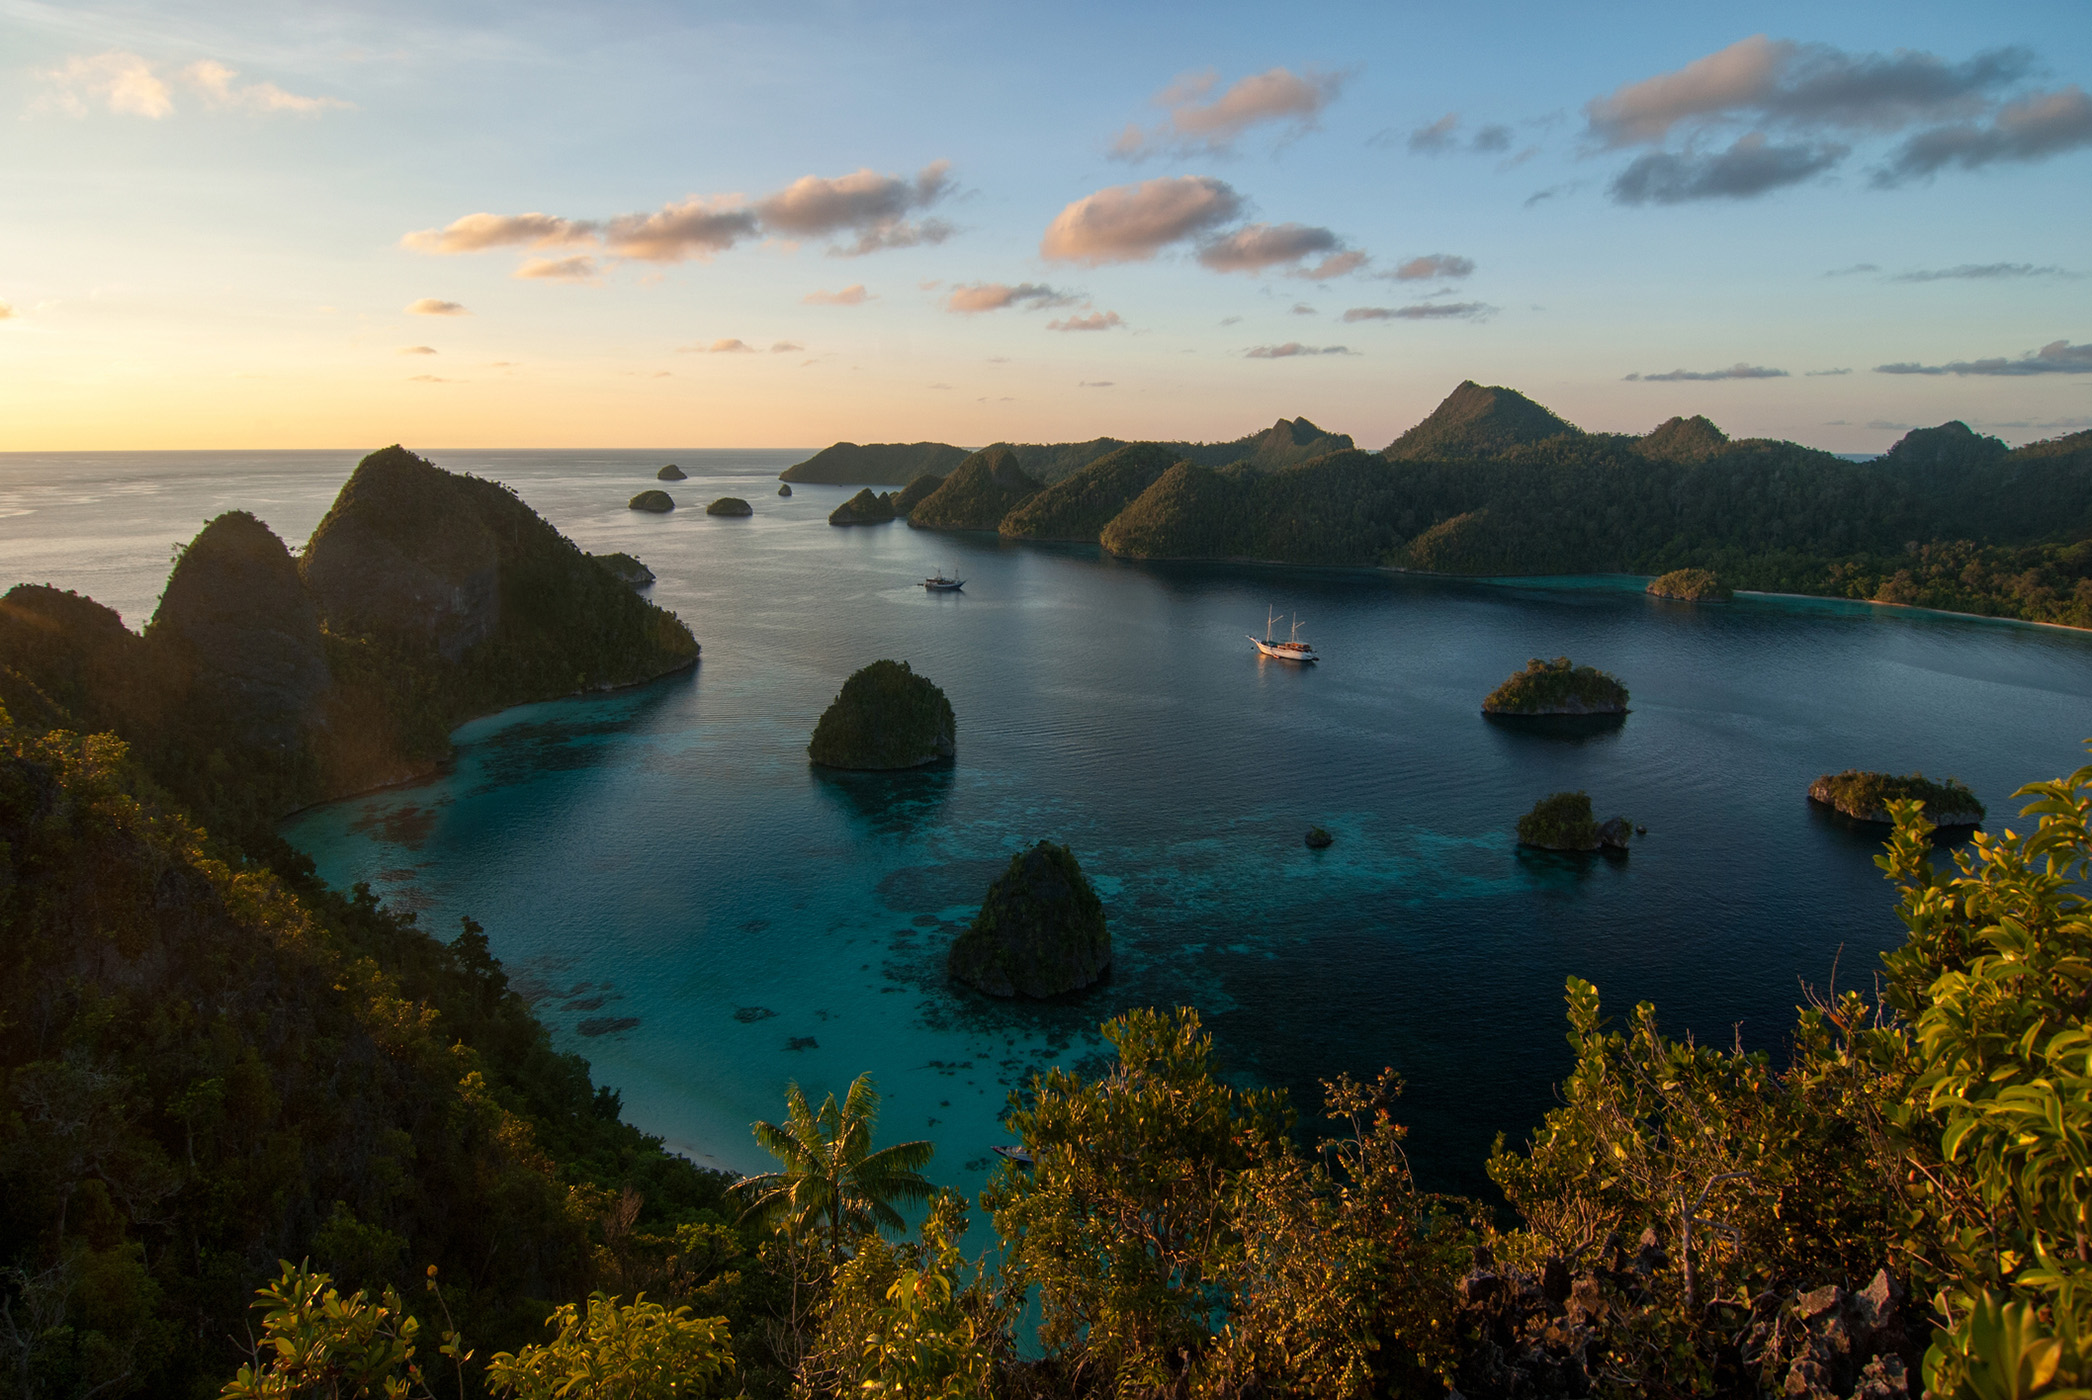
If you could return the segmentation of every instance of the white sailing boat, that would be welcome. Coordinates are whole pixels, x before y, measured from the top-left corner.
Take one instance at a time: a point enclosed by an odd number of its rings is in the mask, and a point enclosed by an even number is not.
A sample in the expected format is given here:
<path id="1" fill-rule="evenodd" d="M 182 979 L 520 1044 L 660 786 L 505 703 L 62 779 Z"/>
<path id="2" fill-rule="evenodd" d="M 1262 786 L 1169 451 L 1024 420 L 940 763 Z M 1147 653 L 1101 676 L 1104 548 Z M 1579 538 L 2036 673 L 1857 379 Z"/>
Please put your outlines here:
<path id="1" fill-rule="evenodd" d="M 1275 627 L 1275 611 L 1267 611 L 1267 633 L 1262 640 L 1251 635 L 1247 638 L 1262 655 L 1297 663 L 1310 664 L 1319 660 L 1311 644 L 1299 640 L 1298 633 L 1301 625 L 1296 613 L 1292 622 L 1289 640 L 1275 641 L 1272 634 Z"/>

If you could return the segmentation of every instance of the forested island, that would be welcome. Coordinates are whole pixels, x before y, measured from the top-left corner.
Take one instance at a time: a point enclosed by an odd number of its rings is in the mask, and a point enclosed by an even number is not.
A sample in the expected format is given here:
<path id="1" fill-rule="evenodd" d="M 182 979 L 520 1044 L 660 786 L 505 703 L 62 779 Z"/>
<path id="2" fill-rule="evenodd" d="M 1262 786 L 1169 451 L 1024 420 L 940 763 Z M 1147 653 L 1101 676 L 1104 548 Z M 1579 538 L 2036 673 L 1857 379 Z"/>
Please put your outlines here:
<path id="1" fill-rule="evenodd" d="M 996 529 L 1010 538 L 1095 542 L 1111 554 L 1140 559 L 1219 559 L 1400 569 L 1485 577 L 1610 573 L 1666 576 L 1704 601 L 1736 588 L 1856 599 L 2092 627 L 2092 430 L 2012 449 L 1957 422 L 1910 432 L 1879 460 L 1857 463 L 1788 441 L 1729 438 L 1707 417 L 1672 418 L 1644 435 L 1586 433 L 1512 389 L 1467 383 L 1380 453 L 1368 453 L 1304 420 L 1280 420 L 1272 429 L 1224 444 L 1091 442 L 1053 445 L 997 445 L 1039 490 L 971 501 L 953 528 Z M 898 484 L 918 469 L 913 460 L 887 479 Z"/>

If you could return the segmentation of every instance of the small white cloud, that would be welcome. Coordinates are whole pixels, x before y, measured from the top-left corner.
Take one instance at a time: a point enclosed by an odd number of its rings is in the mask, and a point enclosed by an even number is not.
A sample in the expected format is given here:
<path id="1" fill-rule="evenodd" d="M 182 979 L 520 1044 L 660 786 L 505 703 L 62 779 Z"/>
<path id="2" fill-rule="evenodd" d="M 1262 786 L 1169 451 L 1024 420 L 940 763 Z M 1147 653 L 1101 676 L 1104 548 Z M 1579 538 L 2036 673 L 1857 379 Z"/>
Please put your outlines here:
<path id="1" fill-rule="evenodd" d="M 156 74 L 151 63 L 135 53 L 112 51 L 94 55 L 70 57 L 63 65 L 38 72 L 43 88 L 32 104 L 32 110 L 53 110 L 81 118 L 97 106 L 114 114 L 138 116 L 158 120 L 172 115 L 175 110 L 170 86 Z"/>
<path id="2" fill-rule="evenodd" d="M 434 355 L 439 353 L 434 347 L 423 345 L 416 345 L 401 348 L 398 353 L 404 355 Z"/>
<path id="3" fill-rule="evenodd" d="M 739 338 L 723 338 L 713 341 L 706 349 L 706 353 L 719 354 L 723 353 L 736 354 L 755 353 L 755 348 Z"/>
<path id="4" fill-rule="evenodd" d="M 873 298 L 863 284 L 853 284 L 837 291 L 815 290 L 801 299 L 805 304 L 832 306 L 858 306 Z"/>
<path id="5" fill-rule="evenodd" d="M 526 280 L 589 281 L 597 277 L 599 269 L 595 259 L 585 254 L 556 259 L 535 259 L 527 261 L 518 268 L 513 276 Z"/>
<path id="6" fill-rule="evenodd" d="M 1299 75 L 1281 66 L 1240 79 L 1217 96 L 1209 98 L 1219 79 L 1212 70 L 1179 78 L 1154 98 L 1170 115 L 1150 132 L 1130 124 L 1112 144 L 1113 158 L 1135 160 L 1165 152 L 1219 154 L 1230 152 L 1235 141 L 1252 127 L 1279 122 L 1286 123 L 1289 137 L 1312 131 L 1321 112 L 1335 99 L 1349 74 L 1308 70 Z"/>
<path id="7" fill-rule="evenodd" d="M 1073 316 L 1048 322 L 1047 329 L 1060 332 L 1103 331 L 1123 326 L 1122 318 L 1114 311 L 1102 311 L 1079 317 Z"/>
<path id="8" fill-rule="evenodd" d="M 1034 310 L 1077 304 L 1078 296 L 1046 284 L 1027 283 L 1018 284 L 986 283 L 955 284 L 945 300 L 946 309 L 954 313 L 973 315 L 1016 306 Z"/>
<path id="9" fill-rule="evenodd" d="M 805 347 L 799 343 L 783 340 L 773 343 L 769 352 L 774 354 L 803 352 Z"/>
<path id="10" fill-rule="evenodd" d="M 353 105 L 331 97 L 310 97 L 288 92 L 272 82 L 234 83 L 237 71 L 215 60 L 201 60 L 185 67 L 180 75 L 202 94 L 207 104 L 218 108 L 262 113 L 283 112 L 298 115 L 313 115 L 329 109 L 345 109 Z"/>
<path id="11" fill-rule="evenodd" d="M 1042 238 L 1040 252 L 1048 260 L 1083 262 L 1091 265 L 1148 260 L 1168 245 L 1209 232 L 1243 212 L 1243 199 L 1229 184 L 1211 177 L 1182 176 L 1153 179 L 1140 184 L 1105 188 L 1068 205 L 1055 217 Z"/>
<path id="12" fill-rule="evenodd" d="M 404 309 L 404 314 L 426 316 L 457 316 L 470 315 L 469 309 L 458 302 L 429 297 L 419 299 L 408 304 Z"/>
<path id="13" fill-rule="evenodd" d="M 1294 342 L 1287 342 L 1282 344 L 1253 347 L 1244 353 L 1246 358 L 1272 360 L 1304 356 L 1351 355 L 1358 353 L 1342 345 L 1316 347 Z"/>

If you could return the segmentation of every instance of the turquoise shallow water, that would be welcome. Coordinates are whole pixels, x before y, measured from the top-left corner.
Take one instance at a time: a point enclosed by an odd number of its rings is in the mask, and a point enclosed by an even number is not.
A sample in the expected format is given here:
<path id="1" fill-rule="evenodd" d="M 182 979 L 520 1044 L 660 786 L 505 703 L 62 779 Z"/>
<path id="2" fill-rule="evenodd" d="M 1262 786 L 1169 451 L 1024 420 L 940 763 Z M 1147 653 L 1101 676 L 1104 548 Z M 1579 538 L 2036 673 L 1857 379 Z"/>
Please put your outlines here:
<path id="1" fill-rule="evenodd" d="M 434 454 L 440 463 L 502 477 L 588 549 L 630 549 L 661 575 L 653 595 L 691 623 L 706 651 L 696 674 L 616 696 L 529 707 L 467 726 L 455 770 L 432 782 L 304 812 L 285 826 L 331 881 L 363 880 L 440 931 L 476 917 L 564 1045 L 587 1055 L 636 1121 L 689 1151 L 741 1170 L 764 1166 L 746 1124 L 777 1113 L 787 1078 L 821 1093 L 868 1068 L 887 1095 L 886 1133 L 937 1139 L 936 1177 L 969 1188 L 984 1176 L 1006 1092 L 1041 1065 L 1096 1056 L 1095 1023 L 1128 1005 L 1196 1005 L 1216 1032 L 1230 1072 L 1318 1101 L 1318 1078 L 1393 1064 L 1408 1076 L 1413 1156 L 1429 1185 L 1478 1191 L 1489 1139 L 1536 1123 L 1566 1065 L 1560 985 L 1571 972 L 1591 978 L 1616 1010 L 1652 998 L 1671 1029 L 1778 1049 L 1805 981 L 1861 982 L 1900 932 L 1869 834 L 1810 808 L 1803 791 L 1815 774 L 1852 765 L 1962 776 L 2004 821 L 2012 787 L 2078 766 L 2092 721 L 2092 637 L 1851 605 L 1765 599 L 1700 610 L 1653 602 L 1620 579 L 1472 584 L 1362 572 L 1122 564 L 1086 551 L 824 523 L 841 487 L 774 497 L 774 472 L 796 454 L 687 454 L 676 515 L 639 518 L 622 507 L 664 457 L 604 454 Z M 943 948 L 1012 851 L 1043 835 L 1071 844 L 1105 896 L 1119 956 L 1110 982 L 1066 1003 L 1010 1006 L 953 991 L 940 975 Z M 851 669 L 879 656 L 905 658 L 946 688 L 960 720 L 957 763 L 895 778 L 821 776 L 803 758 L 811 724 Z M 1568 738 L 1501 728 L 1478 716 L 1479 697 L 1529 656 L 1565 654 L 1612 670 L 1632 686 L 1634 712 L 1618 730 Z M 1510 833 L 1519 812 L 1556 788 L 1579 788 L 1651 829 L 1624 862 L 1521 854 Z M 349 462 L 282 463 L 273 523 L 290 538 L 310 529 Z M 1299 611 L 1327 662 L 1309 672 L 1255 659 L 1243 638 L 1270 606 Z M 140 561 L 111 544 L 81 558 L 149 608 L 166 547 Z M 729 492 L 755 502 L 753 520 L 711 520 L 692 507 Z M 928 596 L 912 581 L 943 565 L 969 579 L 963 596 Z M 1300 844 L 1310 822 L 1338 837 L 1324 853 Z M 26 535 L 0 518 L 0 551 Z"/>

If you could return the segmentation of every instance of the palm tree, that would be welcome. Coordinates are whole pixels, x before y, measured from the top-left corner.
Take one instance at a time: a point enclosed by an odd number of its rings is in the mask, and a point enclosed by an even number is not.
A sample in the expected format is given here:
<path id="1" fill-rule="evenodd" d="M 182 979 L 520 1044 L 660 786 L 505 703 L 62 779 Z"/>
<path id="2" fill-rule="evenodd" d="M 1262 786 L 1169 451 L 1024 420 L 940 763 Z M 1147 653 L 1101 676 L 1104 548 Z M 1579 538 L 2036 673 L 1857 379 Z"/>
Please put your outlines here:
<path id="1" fill-rule="evenodd" d="M 745 1178 L 732 1189 L 752 1198 L 746 1214 L 783 1222 L 793 1235 L 825 1224 L 832 1259 L 842 1260 L 844 1237 L 866 1234 L 879 1225 L 900 1229 L 904 1222 L 889 1203 L 890 1199 L 925 1200 L 936 1190 L 919 1172 L 934 1156 L 934 1143 L 924 1140 L 897 1144 L 873 1153 L 870 1145 L 881 1099 L 868 1072 L 854 1079 L 840 1107 L 831 1092 L 817 1113 L 811 1109 L 796 1081 L 787 1087 L 788 1118 L 785 1123 L 755 1122 L 753 1132 L 759 1143 L 782 1163 L 782 1170 Z"/>

